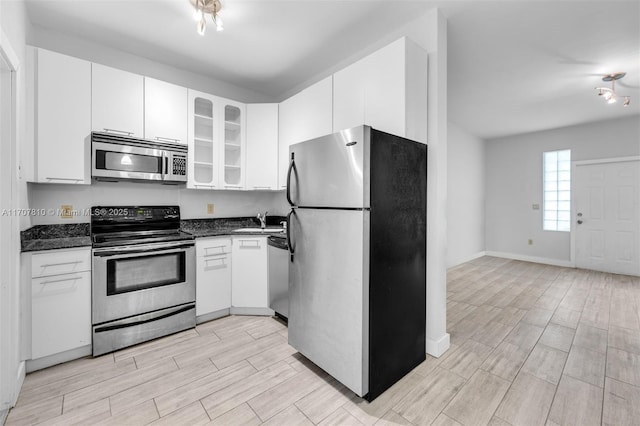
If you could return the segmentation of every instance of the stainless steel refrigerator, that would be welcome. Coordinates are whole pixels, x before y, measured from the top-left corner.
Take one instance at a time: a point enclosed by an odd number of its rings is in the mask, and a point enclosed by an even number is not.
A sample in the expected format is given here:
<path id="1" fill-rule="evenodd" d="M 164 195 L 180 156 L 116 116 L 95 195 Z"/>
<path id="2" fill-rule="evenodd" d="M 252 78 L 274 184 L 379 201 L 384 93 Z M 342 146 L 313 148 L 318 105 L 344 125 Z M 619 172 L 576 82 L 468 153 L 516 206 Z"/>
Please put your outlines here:
<path id="1" fill-rule="evenodd" d="M 302 354 L 357 394 L 370 401 L 374 399 L 425 359 L 426 275 L 426 195 L 427 145 L 375 130 L 368 126 L 360 126 L 327 136 L 295 144 L 290 147 L 287 198 L 291 206 L 287 226 L 290 251 L 289 276 L 289 343 Z"/>

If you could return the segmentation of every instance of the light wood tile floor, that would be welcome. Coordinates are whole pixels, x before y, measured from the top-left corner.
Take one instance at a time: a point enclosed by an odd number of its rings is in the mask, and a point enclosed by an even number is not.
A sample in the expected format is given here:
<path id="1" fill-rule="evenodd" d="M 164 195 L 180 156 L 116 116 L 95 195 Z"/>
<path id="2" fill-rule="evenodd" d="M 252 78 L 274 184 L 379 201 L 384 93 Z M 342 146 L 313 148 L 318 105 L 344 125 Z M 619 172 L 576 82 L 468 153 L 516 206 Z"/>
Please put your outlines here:
<path id="1" fill-rule="evenodd" d="M 640 425 L 640 278 L 533 264 L 489 257 L 484 257 L 448 270 L 448 330 L 451 335 L 451 349 L 439 359 L 427 356 L 427 360 L 372 403 L 363 401 L 287 345 L 287 328 L 275 319 L 264 317 L 232 316 L 199 325 L 194 329 L 96 358 L 86 358 L 28 374 L 17 404 L 9 413 L 7 425 L 54 424 L 169 425 L 314 425 L 582 425 Z"/>

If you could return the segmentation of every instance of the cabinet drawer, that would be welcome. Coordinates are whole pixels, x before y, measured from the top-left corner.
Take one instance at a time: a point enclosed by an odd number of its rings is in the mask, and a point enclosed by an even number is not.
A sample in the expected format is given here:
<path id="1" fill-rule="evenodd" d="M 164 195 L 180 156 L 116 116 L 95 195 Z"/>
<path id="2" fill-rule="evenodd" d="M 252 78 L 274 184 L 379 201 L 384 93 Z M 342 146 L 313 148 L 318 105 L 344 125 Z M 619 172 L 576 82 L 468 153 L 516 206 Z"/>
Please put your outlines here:
<path id="1" fill-rule="evenodd" d="M 84 249 L 80 250 L 58 250 L 45 253 L 32 254 L 32 278 L 40 277 L 89 271 L 91 270 L 91 264 L 90 249 Z"/>
<path id="2" fill-rule="evenodd" d="M 214 256 L 222 254 L 226 254 L 231 252 L 231 239 L 212 239 L 206 240 L 196 241 L 196 252 L 198 257 L 203 257 Z"/>

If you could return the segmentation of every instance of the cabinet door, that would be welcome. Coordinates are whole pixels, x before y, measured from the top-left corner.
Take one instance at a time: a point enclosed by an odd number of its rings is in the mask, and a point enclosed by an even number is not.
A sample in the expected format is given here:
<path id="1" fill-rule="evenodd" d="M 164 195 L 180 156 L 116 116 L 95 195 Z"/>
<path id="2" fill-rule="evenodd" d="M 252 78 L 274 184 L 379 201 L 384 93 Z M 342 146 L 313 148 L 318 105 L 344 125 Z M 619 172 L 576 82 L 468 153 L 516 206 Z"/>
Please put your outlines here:
<path id="1" fill-rule="evenodd" d="M 51 276 L 32 279 L 32 360 L 91 344 L 91 272 L 81 272 L 79 273 Z"/>
<path id="2" fill-rule="evenodd" d="M 187 89 L 176 85 L 146 77 L 144 79 L 144 110 L 145 138 L 158 141 L 185 144 L 187 143 L 187 104 L 188 100 Z"/>
<path id="3" fill-rule="evenodd" d="M 365 124 L 382 131 L 419 141 L 426 142 L 427 86 L 427 52 L 410 40 L 403 37 L 353 64 L 334 74 L 333 89 L 333 128 L 334 132 Z"/>
<path id="4" fill-rule="evenodd" d="M 143 138 L 144 121 L 144 85 L 143 76 L 93 63 L 91 88 L 92 98 L 92 130 L 102 132 L 106 131 Z"/>
<path id="5" fill-rule="evenodd" d="M 333 99 L 334 104 L 333 115 L 334 132 L 364 124 L 369 125 L 377 129 L 400 136 L 405 136 L 405 43 L 406 39 L 402 38 L 334 74 Z"/>
<path id="6" fill-rule="evenodd" d="M 246 190 L 277 190 L 278 134 L 278 104 L 247 104 L 247 120 L 246 124 L 247 136 L 246 179 Z"/>
<path id="7" fill-rule="evenodd" d="M 232 247 L 232 306 L 237 307 L 264 308 L 268 308 L 268 274 L 267 251 L 267 242 L 266 237 L 234 237 Z"/>
<path id="8" fill-rule="evenodd" d="M 280 103 L 279 110 L 279 158 L 278 173 L 279 189 L 286 188 L 286 178 L 289 162 L 289 145 L 332 133 L 332 109 L 333 105 L 332 76 L 327 78 L 307 88 L 301 92 Z"/>
<path id="9" fill-rule="evenodd" d="M 196 315 L 198 316 L 218 311 L 224 309 L 229 309 L 231 305 L 231 255 L 227 254 L 217 255 L 197 257 L 196 262 L 197 266 L 196 281 Z"/>
<path id="10" fill-rule="evenodd" d="M 220 168 L 220 181 L 224 189 L 244 189 L 245 183 L 246 147 L 245 120 L 246 109 L 245 105 L 237 102 L 219 98 L 220 100 L 220 110 L 219 114 L 223 119 L 220 131 L 220 140 L 222 141 L 220 155 L 222 162 Z"/>
<path id="11" fill-rule="evenodd" d="M 36 158 L 37 182 L 70 183 L 90 183 L 90 170 L 91 96 L 91 63 L 86 61 L 37 48 L 35 66 L 36 92 L 35 96 Z"/>
<path id="12" fill-rule="evenodd" d="M 188 89 L 188 155 L 189 161 L 187 187 L 194 189 L 213 189 L 219 187 L 219 166 L 220 162 L 218 129 L 219 124 L 217 98 L 211 95 Z"/>

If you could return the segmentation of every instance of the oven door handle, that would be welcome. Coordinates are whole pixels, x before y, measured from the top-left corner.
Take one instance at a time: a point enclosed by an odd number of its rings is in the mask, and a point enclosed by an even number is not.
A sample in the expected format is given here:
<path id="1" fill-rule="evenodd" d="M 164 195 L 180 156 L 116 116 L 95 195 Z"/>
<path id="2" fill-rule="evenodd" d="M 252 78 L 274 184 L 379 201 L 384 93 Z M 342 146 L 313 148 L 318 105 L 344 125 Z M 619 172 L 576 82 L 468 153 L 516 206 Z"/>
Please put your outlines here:
<path id="1" fill-rule="evenodd" d="M 94 249 L 93 255 L 97 257 L 131 257 L 140 254 L 152 253 L 157 254 L 166 254 L 183 251 L 184 249 L 193 248 L 195 244 L 191 243 L 179 243 L 171 245 L 167 245 L 170 243 L 163 243 L 162 246 L 150 247 L 131 246 L 107 248 L 103 249 Z"/>
<path id="2" fill-rule="evenodd" d="M 105 332 L 108 331 L 136 326 L 173 316 L 183 312 L 195 309 L 195 304 L 191 303 L 192 304 L 183 305 L 168 309 L 163 309 L 159 311 L 149 313 L 140 315 L 134 317 L 112 322 L 107 325 L 101 326 L 97 326 L 94 330 L 95 333 Z"/>

